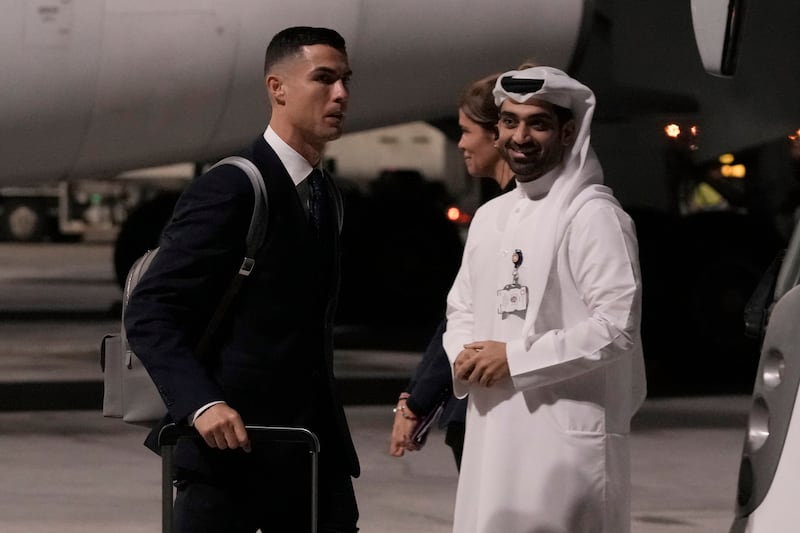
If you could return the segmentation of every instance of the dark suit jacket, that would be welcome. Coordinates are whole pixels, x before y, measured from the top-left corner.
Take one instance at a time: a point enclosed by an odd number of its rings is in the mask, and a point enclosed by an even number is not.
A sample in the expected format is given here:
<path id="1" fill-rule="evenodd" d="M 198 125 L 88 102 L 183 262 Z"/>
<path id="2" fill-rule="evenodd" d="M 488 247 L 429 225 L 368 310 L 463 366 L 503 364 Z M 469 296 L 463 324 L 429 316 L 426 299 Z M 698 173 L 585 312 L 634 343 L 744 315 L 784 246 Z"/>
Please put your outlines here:
<path id="1" fill-rule="evenodd" d="M 268 194 L 268 229 L 264 245 L 257 255 L 255 269 L 243 285 L 220 326 L 203 362 L 193 350 L 221 297 L 241 263 L 254 200 L 253 188 L 242 171 L 230 165 L 218 167 L 195 179 L 179 199 L 171 221 L 162 235 L 159 252 L 135 289 L 126 308 L 124 319 L 129 343 L 151 375 L 168 407 L 168 420 L 183 421 L 198 408 L 214 400 L 223 400 L 240 413 L 246 424 L 304 426 L 317 433 L 328 465 L 332 460 L 356 477 L 360 468 L 334 382 L 332 366 L 332 324 L 339 284 L 339 236 L 330 177 L 325 221 L 319 239 L 314 236 L 294 184 L 272 148 L 260 137 L 247 155 L 262 172 Z M 249 468 L 239 452 L 212 450 L 199 443 L 181 443 L 175 460 L 181 468 L 209 474 L 228 471 L 235 466 Z"/>

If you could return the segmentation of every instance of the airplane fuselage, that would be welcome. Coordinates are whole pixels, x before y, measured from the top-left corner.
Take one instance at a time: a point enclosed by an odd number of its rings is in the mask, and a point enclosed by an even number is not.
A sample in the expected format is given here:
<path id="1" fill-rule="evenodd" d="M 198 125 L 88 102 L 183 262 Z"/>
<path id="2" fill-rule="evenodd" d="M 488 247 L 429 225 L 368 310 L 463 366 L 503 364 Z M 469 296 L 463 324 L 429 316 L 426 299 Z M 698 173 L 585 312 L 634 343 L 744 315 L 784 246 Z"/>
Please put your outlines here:
<path id="1" fill-rule="evenodd" d="M 76 1 L 20 0 L 6 4 L 0 23 L 0 160 L 0 184 L 18 184 L 116 173 L 123 170 L 176 162 L 210 160 L 241 148 L 265 127 L 269 114 L 263 87 L 263 55 L 268 40 L 279 30 L 292 25 L 317 25 L 335 28 L 346 38 L 353 75 L 351 108 L 345 127 L 349 131 L 453 114 L 458 93 L 465 84 L 489 73 L 512 68 L 529 57 L 565 69 L 577 48 L 587 9 L 584 0 L 510 0 L 502 4 L 502 14 L 493 3 L 451 0 L 406 2 L 343 0 L 333 2 L 242 0 L 223 2 L 192 0 L 147 1 L 99 0 Z"/>

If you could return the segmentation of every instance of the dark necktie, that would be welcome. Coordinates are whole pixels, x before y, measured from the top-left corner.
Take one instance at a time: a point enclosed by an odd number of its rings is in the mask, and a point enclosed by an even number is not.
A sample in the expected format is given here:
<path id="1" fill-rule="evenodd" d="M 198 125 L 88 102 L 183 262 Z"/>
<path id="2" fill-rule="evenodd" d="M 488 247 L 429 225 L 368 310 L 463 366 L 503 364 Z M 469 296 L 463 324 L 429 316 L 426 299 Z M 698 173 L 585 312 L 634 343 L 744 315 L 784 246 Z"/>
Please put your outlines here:
<path id="1" fill-rule="evenodd" d="M 322 171 L 315 168 L 308 177 L 309 197 L 309 219 L 318 236 L 324 218 L 324 177 Z"/>

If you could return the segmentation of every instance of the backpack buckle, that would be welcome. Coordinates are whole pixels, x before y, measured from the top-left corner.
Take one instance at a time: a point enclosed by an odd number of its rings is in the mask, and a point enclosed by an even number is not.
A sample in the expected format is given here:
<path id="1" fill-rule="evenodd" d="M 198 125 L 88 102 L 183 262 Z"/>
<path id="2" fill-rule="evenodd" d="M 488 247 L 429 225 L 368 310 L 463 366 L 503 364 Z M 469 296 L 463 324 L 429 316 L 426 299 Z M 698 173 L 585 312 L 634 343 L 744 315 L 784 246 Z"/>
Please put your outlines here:
<path id="1" fill-rule="evenodd" d="M 253 258 L 245 257 L 239 270 L 239 274 L 245 276 L 249 276 L 253 269 L 255 264 L 255 260 Z"/>

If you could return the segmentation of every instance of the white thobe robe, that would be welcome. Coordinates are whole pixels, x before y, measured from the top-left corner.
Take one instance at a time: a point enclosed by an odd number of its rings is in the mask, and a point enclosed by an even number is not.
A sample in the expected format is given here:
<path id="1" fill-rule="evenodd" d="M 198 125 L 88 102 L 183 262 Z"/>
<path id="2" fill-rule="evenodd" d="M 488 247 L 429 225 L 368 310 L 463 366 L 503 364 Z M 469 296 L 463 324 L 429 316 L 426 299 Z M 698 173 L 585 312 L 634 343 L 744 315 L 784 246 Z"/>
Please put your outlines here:
<path id="1" fill-rule="evenodd" d="M 563 231 L 559 231 L 550 263 L 538 264 L 535 233 L 558 223 L 536 197 L 551 186 L 561 168 L 549 174 L 489 202 L 477 212 L 471 226 L 460 270 L 448 298 L 447 330 L 443 342 L 452 364 L 466 343 L 484 340 L 506 341 L 510 376 L 488 388 L 454 379 L 454 390 L 459 398 L 469 393 L 465 443 L 454 518 L 454 533 L 625 533 L 630 531 L 628 421 L 644 399 L 644 373 L 639 330 L 640 304 L 640 278 L 634 226 L 604 186 L 590 185 L 570 206 Z M 498 290 L 512 282 L 512 254 L 516 248 L 524 251 L 518 282 L 531 290 L 529 307 L 524 316 L 498 314 Z"/>

